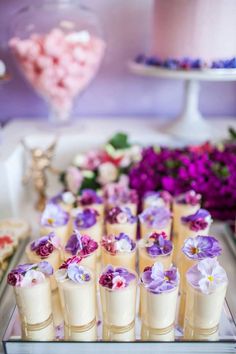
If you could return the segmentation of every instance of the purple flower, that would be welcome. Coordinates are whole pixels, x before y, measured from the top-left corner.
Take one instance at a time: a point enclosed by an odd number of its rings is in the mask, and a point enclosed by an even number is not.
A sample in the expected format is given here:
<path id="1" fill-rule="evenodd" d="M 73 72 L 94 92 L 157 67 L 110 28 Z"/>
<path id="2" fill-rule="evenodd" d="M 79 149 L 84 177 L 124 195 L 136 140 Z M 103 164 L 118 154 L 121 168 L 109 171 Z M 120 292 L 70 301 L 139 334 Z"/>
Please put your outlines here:
<path id="1" fill-rule="evenodd" d="M 146 241 L 147 242 L 145 247 L 148 254 L 152 257 L 156 257 L 160 255 L 167 255 L 171 253 L 173 248 L 172 242 L 169 240 L 167 240 L 167 236 L 164 232 L 162 233 L 154 233 L 150 235 Z"/>
<path id="2" fill-rule="evenodd" d="M 97 192 L 91 189 L 85 189 L 81 192 L 81 196 L 78 198 L 79 204 L 80 204 L 84 206 L 88 206 L 94 204 L 102 204 L 103 202 L 103 198 L 96 193 Z"/>
<path id="3" fill-rule="evenodd" d="M 39 262 L 37 266 L 37 270 L 41 271 L 43 273 L 47 276 L 49 276 L 53 274 L 53 268 L 49 262 L 45 261 L 40 261 L 42 262 Z"/>
<path id="4" fill-rule="evenodd" d="M 10 272 L 7 277 L 7 283 L 12 286 L 20 286 L 21 282 L 22 282 L 23 278 L 22 274 L 13 272 Z"/>
<path id="5" fill-rule="evenodd" d="M 209 212 L 207 210 L 203 209 L 199 209 L 196 213 L 185 217 L 182 217 L 181 220 L 183 224 L 188 224 L 191 231 L 199 231 L 203 230 L 207 228 L 211 221 L 211 216 Z"/>
<path id="6" fill-rule="evenodd" d="M 194 190 L 191 190 L 187 192 L 176 197 L 176 202 L 180 204 L 185 204 L 194 206 L 200 204 L 201 200 L 201 195 L 196 193 Z"/>
<path id="7" fill-rule="evenodd" d="M 117 236 L 115 236 L 115 247 L 116 251 L 121 252 L 130 252 L 134 250 L 136 246 L 136 244 L 129 236 L 124 233 L 121 233 Z"/>
<path id="8" fill-rule="evenodd" d="M 161 207 L 170 205 L 172 201 L 172 197 L 170 193 L 166 191 L 161 191 L 157 192 L 153 191 L 148 191 L 150 192 L 146 192 L 144 196 L 144 200 L 146 201 L 149 206 Z"/>
<path id="9" fill-rule="evenodd" d="M 70 217 L 68 213 L 63 210 L 59 205 L 53 204 L 47 204 L 45 209 L 41 217 L 41 225 L 47 227 L 60 227 L 66 225 L 68 222 Z"/>
<path id="10" fill-rule="evenodd" d="M 125 268 L 120 267 L 114 268 L 110 265 L 106 267 L 106 268 L 100 276 L 99 280 L 99 284 L 105 287 L 112 289 L 119 289 L 125 287 L 127 287 L 131 281 L 132 281 L 136 278 L 135 274 L 134 274 L 130 272 Z"/>
<path id="11" fill-rule="evenodd" d="M 68 267 L 67 272 L 68 278 L 77 283 L 83 283 L 88 281 L 91 279 L 91 275 L 90 274 L 84 267 L 79 265 L 76 263 L 71 263 Z"/>
<path id="12" fill-rule="evenodd" d="M 86 235 L 82 235 L 76 230 L 75 229 L 73 234 L 72 234 L 65 247 L 65 250 L 73 255 L 73 256 L 78 255 L 82 257 L 94 252 L 98 247 L 98 243 L 91 238 L 91 237 Z"/>
<path id="13" fill-rule="evenodd" d="M 194 287 L 198 288 L 201 292 L 205 294 L 209 294 L 215 291 L 219 287 L 227 283 L 228 281 L 227 276 L 225 270 L 221 267 L 216 259 L 212 258 L 207 258 L 202 260 L 187 271 L 186 276 L 189 283 Z"/>
<path id="14" fill-rule="evenodd" d="M 200 236 L 200 235 L 195 237 L 191 237 L 186 240 L 185 239 L 184 245 L 182 249 L 183 253 L 188 257 L 192 259 L 200 260 L 206 258 L 212 258 L 216 257 L 220 255 L 222 250 L 219 244 L 218 240 L 211 236 Z"/>
<path id="15" fill-rule="evenodd" d="M 78 213 L 77 214 L 74 223 L 75 228 L 80 229 L 86 229 L 91 227 L 96 224 L 98 216 L 99 216 L 98 212 L 94 209 L 85 209 Z"/>
<path id="16" fill-rule="evenodd" d="M 160 263 L 156 263 L 151 267 L 147 267 L 144 271 L 141 276 L 141 281 L 147 290 L 155 294 L 160 294 L 164 292 L 169 291 L 177 287 L 179 283 L 179 274 L 176 267 L 172 267 L 168 270 L 164 270 L 164 266 Z"/>
<path id="17" fill-rule="evenodd" d="M 137 219 L 132 213 L 130 209 L 126 207 L 115 207 L 108 210 L 108 211 L 106 215 L 106 221 L 112 224 L 118 223 L 119 224 L 134 223 L 138 220 Z"/>
<path id="18" fill-rule="evenodd" d="M 38 255 L 42 258 L 47 258 L 54 250 L 57 243 L 59 248 L 59 241 L 53 231 L 46 236 L 41 237 L 38 239 L 32 242 L 30 246 L 31 251 L 35 252 Z"/>
<path id="19" fill-rule="evenodd" d="M 149 228 L 155 228 L 153 227 L 161 228 L 166 227 L 168 224 L 171 218 L 171 214 L 169 210 L 165 207 L 150 207 L 146 209 L 139 215 L 139 218 L 141 223 L 145 223 Z"/>

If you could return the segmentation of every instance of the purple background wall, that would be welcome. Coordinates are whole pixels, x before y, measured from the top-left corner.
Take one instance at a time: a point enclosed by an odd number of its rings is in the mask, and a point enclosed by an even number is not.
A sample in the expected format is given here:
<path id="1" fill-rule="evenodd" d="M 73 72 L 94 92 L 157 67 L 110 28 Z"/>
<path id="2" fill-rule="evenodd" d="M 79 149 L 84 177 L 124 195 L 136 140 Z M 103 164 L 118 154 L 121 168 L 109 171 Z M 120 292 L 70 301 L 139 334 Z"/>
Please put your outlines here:
<path id="1" fill-rule="evenodd" d="M 108 46 L 105 59 L 97 78 L 76 103 L 75 113 L 79 115 L 108 116 L 112 115 L 153 116 L 161 116 L 172 117 L 180 111 L 183 91 L 183 82 L 158 79 L 136 77 L 128 72 L 127 61 L 133 58 L 139 53 L 145 51 L 148 45 L 148 40 L 150 33 L 150 28 L 149 24 L 151 11 L 152 0 L 86 0 L 86 4 L 97 11 L 102 23 L 106 37 Z M 0 120 L 4 120 L 10 117 L 46 117 L 47 108 L 43 101 L 38 97 L 24 81 L 15 68 L 7 51 L 7 30 L 13 13 L 26 4 L 33 4 L 31 0 L 0 0 L 0 43 L 2 55 L 7 62 L 9 70 L 13 73 L 14 78 L 11 82 L 0 87 Z M 200 99 L 200 108 L 205 115 L 213 116 L 236 116 L 236 83 L 204 83 L 202 87 Z M 38 2 L 42 0 L 32 0 Z"/>

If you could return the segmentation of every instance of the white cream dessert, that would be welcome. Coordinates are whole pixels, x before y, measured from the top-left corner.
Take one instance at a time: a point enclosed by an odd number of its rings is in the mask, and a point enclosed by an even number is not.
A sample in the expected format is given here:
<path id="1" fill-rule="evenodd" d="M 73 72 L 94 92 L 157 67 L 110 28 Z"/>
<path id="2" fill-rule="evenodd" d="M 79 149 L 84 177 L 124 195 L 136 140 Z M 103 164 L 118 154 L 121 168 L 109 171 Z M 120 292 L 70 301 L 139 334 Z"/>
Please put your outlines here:
<path id="1" fill-rule="evenodd" d="M 172 263 L 172 257 L 173 249 L 172 242 L 166 238 L 168 237 L 164 232 L 160 233 L 155 232 L 144 238 L 139 241 L 139 273 L 143 272 L 144 268 L 152 265 L 157 262 L 162 263 L 164 269 L 168 269 Z"/>
<path id="2" fill-rule="evenodd" d="M 200 235 L 204 236 L 209 235 L 210 227 L 212 223 L 212 219 L 210 214 L 207 210 L 203 209 L 198 209 L 197 212 L 191 215 L 185 216 L 181 218 L 181 232 L 178 236 L 178 240 L 177 247 L 175 250 L 176 255 L 174 256 L 178 263 L 178 257 L 180 257 L 181 253 L 180 251 L 183 246 L 184 241 L 188 238 L 190 237 L 194 237 L 198 235 Z"/>
<path id="3" fill-rule="evenodd" d="M 179 195 L 174 198 L 173 203 L 173 237 L 174 249 L 177 250 L 178 248 L 178 240 L 179 236 L 181 233 L 181 218 L 190 215 L 195 214 L 200 208 L 201 199 L 201 195 L 196 193 L 194 190 L 191 190 L 187 192 Z M 178 258 L 177 251 L 174 254 L 174 263 L 177 264 Z"/>
<path id="4" fill-rule="evenodd" d="M 94 277 L 89 269 L 80 265 L 80 259 L 73 257 L 62 264 L 60 268 L 55 274 L 58 284 L 63 313 L 65 328 L 65 340 L 82 341 L 94 341 L 97 339 L 96 326 L 96 289 Z"/>
<path id="5" fill-rule="evenodd" d="M 144 210 L 150 207 L 165 207 L 169 209 L 171 209 L 172 197 L 169 192 L 162 190 L 164 191 L 152 191 L 146 192 L 143 198 L 142 206 L 143 210 Z"/>
<path id="6" fill-rule="evenodd" d="M 102 247 L 102 262 L 103 266 L 112 265 L 116 267 L 122 267 L 126 268 L 131 269 L 135 272 L 136 262 L 136 243 L 129 236 L 124 233 L 120 233 L 118 236 L 112 235 L 103 237 L 101 245 Z"/>
<path id="7" fill-rule="evenodd" d="M 29 261 L 36 263 L 42 261 L 40 260 L 45 260 L 50 263 L 54 270 L 54 273 L 58 269 L 61 263 L 61 254 L 60 256 L 61 248 L 60 240 L 53 231 L 50 233 L 30 242 L 26 248 L 26 254 Z M 51 285 L 53 291 L 57 286 L 54 275 L 50 277 Z"/>
<path id="8" fill-rule="evenodd" d="M 98 243 L 88 235 L 84 235 L 80 234 L 81 233 L 76 230 L 75 229 L 73 233 L 70 237 L 66 245 L 65 244 L 64 250 L 62 253 L 62 259 L 66 261 L 69 258 L 77 256 L 80 260 L 81 265 L 89 268 L 95 272 L 96 271 L 97 263 L 97 257 Z"/>
<path id="9" fill-rule="evenodd" d="M 113 208 L 108 210 L 106 216 L 106 231 L 107 235 L 114 235 L 118 236 L 120 233 L 124 233 L 128 235 L 133 240 L 135 240 L 137 235 L 137 217 L 133 214 L 132 213 L 130 209 L 126 207 L 115 207 Z"/>
<path id="10" fill-rule="evenodd" d="M 69 213 L 65 211 L 58 205 L 52 203 L 48 203 L 50 204 L 47 204 L 45 209 L 42 214 L 41 219 L 41 226 L 40 233 L 42 236 L 50 233 L 51 232 L 55 232 L 56 236 L 60 239 L 61 244 L 63 245 L 66 243 L 71 232 L 71 224 L 70 217 Z"/>
<path id="11" fill-rule="evenodd" d="M 102 273 L 99 279 L 102 310 L 103 318 L 103 322 L 106 327 L 113 332 L 118 333 L 123 333 L 127 332 L 131 330 L 135 323 L 136 302 L 137 282 L 137 277 L 135 273 L 121 267 L 113 268 L 112 266 L 108 266 Z"/>
<path id="12" fill-rule="evenodd" d="M 201 261 L 189 269 L 186 275 L 187 279 L 186 309 L 186 326 L 190 326 L 197 329 L 206 329 L 216 331 L 218 327 L 223 307 L 228 281 L 226 273 L 215 258 L 208 258 Z"/>
<path id="13" fill-rule="evenodd" d="M 51 293 L 49 277 L 54 273 L 52 267 L 47 261 L 43 261 L 36 264 L 27 264 L 19 265 L 8 274 L 8 284 L 13 285 L 16 299 L 16 303 L 19 311 L 21 321 L 22 333 L 22 338 L 28 340 L 49 341 L 54 339 L 54 330 L 51 299 Z"/>
<path id="14" fill-rule="evenodd" d="M 199 235 L 195 237 L 190 237 L 186 239 L 182 248 L 182 252 L 179 263 L 180 275 L 180 280 L 181 278 L 180 285 L 181 293 L 179 311 L 178 321 L 180 326 L 183 327 L 184 325 L 185 312 L 186 302 L 186 273 L 188 269 L 195 265 L 200 261 L 207 258 L 215 258 L 220 255 L 222 250 L 218 241 L 215 237 L 211 236 L 205 236 Z"/>
<path id="15" fill-rule="evenodd" d="M 143 211 L 139 216 L 141 238 L 143 238 L 149 235 L 154 232 L 158 233 L 165 232 L 167 236 L 168 239 L 170 239 L 171 235 L 172 217 L 171 213 L 169 209 L 165 207 L 159 207 L 151 206 Z"/>
<path id="16" fill-rule="evenodd" d="M 142 307 L 141 318 L 142 322 L 147 328 L 170 331 L 174 325 L 177 305 L 179 282 L 179 275 L 176 267 L 172 267 L 165 271 L 161 263 L 156 263 L 151 267 L 147 267 L 141 275 L 141 287 L 143 288 L 141 293 L 142 299 L 141 298 Z"/>

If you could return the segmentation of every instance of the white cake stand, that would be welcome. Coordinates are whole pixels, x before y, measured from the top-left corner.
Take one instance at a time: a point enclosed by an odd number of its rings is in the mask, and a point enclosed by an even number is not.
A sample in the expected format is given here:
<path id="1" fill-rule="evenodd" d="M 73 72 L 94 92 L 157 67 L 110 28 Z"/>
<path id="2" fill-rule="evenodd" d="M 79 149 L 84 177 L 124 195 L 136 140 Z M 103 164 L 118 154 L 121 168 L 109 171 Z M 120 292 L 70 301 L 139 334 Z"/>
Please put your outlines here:
<path id="1" fill-rule="evenodd" d="M 185 80 L 185 95 L 182 113 L 171 123 L 162 127 L 161 130 L 176 137 L 189 141 L 203 141 L 211 138 L 214 134 L 214 130 L 211 124 L 204 119 L 200 112 L 198 107 L 199 101 L 200 81 L 236 81 L 236 69 L 206 69 L 184 70 L 173 70 L 165 68 L 161 68 L 139 64 L 135 62 L 130 62 L 129 67 L 132 73 L 139 75 L 154 77 Z"/>

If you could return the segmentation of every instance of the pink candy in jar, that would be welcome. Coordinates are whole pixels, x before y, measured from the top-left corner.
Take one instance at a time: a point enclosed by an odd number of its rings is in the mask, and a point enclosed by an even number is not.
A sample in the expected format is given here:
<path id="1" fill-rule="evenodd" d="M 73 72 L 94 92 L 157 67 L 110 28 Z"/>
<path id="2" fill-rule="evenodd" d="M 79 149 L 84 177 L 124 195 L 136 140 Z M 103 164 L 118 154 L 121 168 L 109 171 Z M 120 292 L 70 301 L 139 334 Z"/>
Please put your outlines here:
<path id="1" fill-rule="evenodd" d="M 75 31 L 67 33 L 56 27 L 46 34 L 32 34 L 26 39 L 21 39 L 17 37 L 12 38 L 9 43 L 25 75 L 34 88 L 48 101 L 56 115 L 62 121 L 67 120 L 71 110 L 73 102 L 73 98 L 85 88 L 96 74 L 98 68 L 104 53 L 105 47 L 104 40 L 92 35 L 87 31 Z"/>

